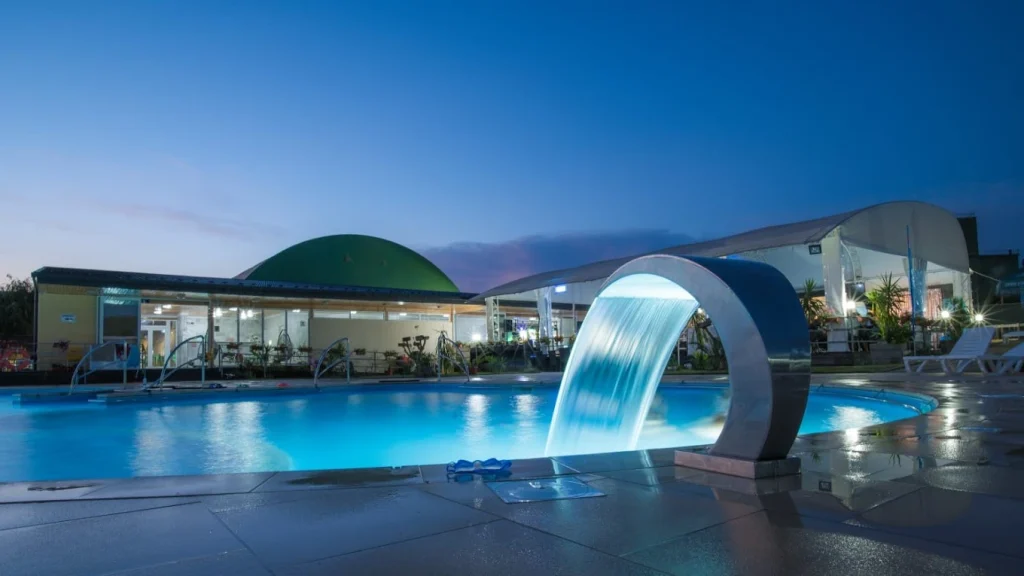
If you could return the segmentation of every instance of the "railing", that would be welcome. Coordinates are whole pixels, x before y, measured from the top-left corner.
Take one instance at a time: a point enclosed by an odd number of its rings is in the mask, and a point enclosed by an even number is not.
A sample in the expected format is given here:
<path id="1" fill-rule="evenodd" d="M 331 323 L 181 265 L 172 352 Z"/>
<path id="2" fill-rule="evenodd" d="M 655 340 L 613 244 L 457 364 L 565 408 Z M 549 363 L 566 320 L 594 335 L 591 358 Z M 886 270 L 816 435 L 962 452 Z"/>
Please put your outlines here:
<path id="1" fill-rule="evenodd" d="M 126 387 L 127 381 L 127 369 L 129 354 L 129 347 L 127 341 L 117 342 L 111 341 L 90 349 L 77 364 L 73 372 L 71 383 L 69 389 L 69 394 L 73 392 L 75 387 L 78 383 L 80 370 L 81 372 L 85 366 L 87 361 L 91 360 L 93 354 L 110 346 L 114 347 L 116 360 L 112 363 L 121 365 L 122 369 L 122 385 Z M 89 369 L 81 374 L 82 381 L 85 382 L 88 375 L 98 370 L 98 369 Z M 121 354 L 117 353 L 117 346 L 121 346 Z"/>
<path id="2" fill-rule="evenodd" d="M 144 383 L 141 389 L 145 390 L 153 386 L 160 386 L 165 380 L 171 376 L 178 370 L 199 360 L 201 367 L 201 383 L 205 383 L 205 376 L 207 359 L 206 350 L 206 335 L 197 335 L 184 340 L 172 349 L 165 359 L 158 379 L 152 383 Z M 193 341 L 201 342 L 200 353 L 197 357 L 178 364 L 168 373 L 167 370 L 168 366 L 180 348 Z"/>
<path id="3" fill-rule="evenodd" d="M 460 367 L 466 376 L 466 381 L 470 381 L 470 376 L 466 359 L 462 351 L 447 335 L 444 331 L 441 331 L 437 341 L 436 349 L 437 373 L 438 382 L 442 376 L 443 360 L 446 359 L 454 366 Z M 458 361 L 449 354 L 449 350 L 455 350 L 459 356 Z"/>
<path id="4" fill-rule="evenodd" d="M 349 338 L 342 337 L 332 343 L 323 350 L 315 366 L 313 379 L 315 388 L 319 388 L 318 381 L 321 376 L 329 371 L 341 362 L 345 361 L 346 383 L 351 383 L 350 346 Z M 344 352 L 341 358 L 333 361 L 326 368 L 322 368 L 324 361 L 335 346 L 342 343 L 344 344 Z"/>

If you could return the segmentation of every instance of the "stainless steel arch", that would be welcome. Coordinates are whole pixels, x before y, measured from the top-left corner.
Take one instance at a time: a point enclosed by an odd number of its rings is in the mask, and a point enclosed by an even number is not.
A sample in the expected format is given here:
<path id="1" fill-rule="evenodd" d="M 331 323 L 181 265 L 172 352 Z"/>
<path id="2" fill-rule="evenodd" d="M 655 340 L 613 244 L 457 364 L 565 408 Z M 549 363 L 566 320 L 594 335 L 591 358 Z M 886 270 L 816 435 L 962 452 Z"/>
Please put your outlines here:
<path id="1" fill-rule="evenodd" d="M 612 287 L 627 277 L 639 275 L 652 275 L 669 281 L 697 301 L 713 321 L 721 339 L 728 364 L 732 398 L 723 430 L 710 452 L 714 456 L 753 461 L 780 460 L 786 457 L 797 434 L 806 406 L 810 377 L 810 352 L 809 335 L 803 313 L 791 284 L 779 271 L 769 265 L 743 260 L 653 255 L 631 260 L 613 273 L 599 291 L 595 306 L 604 294 L 623 291 Z M 576 355 L 585 356 L 585 351 L 575 347 L 571 354 L 559 393 L 549 437 L 549 453 L 554 436 L 575 411 L 585 411 L 599 401 L 592 397 L 581 400 L 570 392 L 575 384 L 608 377 L 611 372 L 587 368 L 573 361 Z M 631 317 L 603 322 L 587 314 L 577 340 L 577 346 L 586 339 L 587 331 L 613 336 L 626 346 L 642 342 L 645 335 L 630 327 Z M 675 339 L 655 344 L 663 359 L 660 365 L 651 364 L 648 374 L 619 372 L 618 379 L 644 377 L 656 387 Z M 606 390 L 632 384 L 624 381 L 599 381 L 600 388 Z M 645 405 L 639 406 L 641 421 L 647 413 L 653 393 L 652 388 Z M 632 449 L 612 446 L 608 449 Z"/>

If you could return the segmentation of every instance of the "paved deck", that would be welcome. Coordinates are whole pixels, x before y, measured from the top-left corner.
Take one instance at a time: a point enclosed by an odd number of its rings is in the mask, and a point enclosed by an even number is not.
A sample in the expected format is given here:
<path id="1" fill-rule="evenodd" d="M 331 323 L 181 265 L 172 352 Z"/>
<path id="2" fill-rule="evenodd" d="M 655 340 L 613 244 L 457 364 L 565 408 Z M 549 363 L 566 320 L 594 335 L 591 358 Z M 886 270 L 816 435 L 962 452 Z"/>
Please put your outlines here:
<path id="1" fill-rule="evenodd" d="M 516 461 L 509 481 L 557 476 L 579 478 L 606 495 L 594 498 L 505 505 L 484 482 L 452 482 L 439 466 L 324 472 L 292 472 L 74 482 L 0 484 L 0 549 L 0 572 L 3 576 L 112 574 L 141 575 L 279 574 L 623 574 L 1017 574 L 1024 573 L 1024 381 L 1009 379 L 949 381 L 933 376 L 876 375 L 829 376 L 826 380 L 879 385 L 933 395 L 942 402 L 934 412 L 913 419 L 875 427 L 798 438 L 792 452 L 802 459 L 804 472 L 799 478 L 753 482 L 672 466 L 673 450 L 664 450 Z"/>

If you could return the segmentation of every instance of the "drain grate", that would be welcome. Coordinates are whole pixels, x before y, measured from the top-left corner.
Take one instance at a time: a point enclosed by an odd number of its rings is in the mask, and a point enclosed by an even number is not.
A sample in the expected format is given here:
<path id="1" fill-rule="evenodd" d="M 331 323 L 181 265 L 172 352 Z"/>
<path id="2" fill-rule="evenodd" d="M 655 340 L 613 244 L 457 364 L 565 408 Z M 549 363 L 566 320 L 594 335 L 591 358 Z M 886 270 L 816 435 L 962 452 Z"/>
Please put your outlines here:
<path id="1" fill-rule="evenodd" d="M 567 499 L 577 499 L 604 496 L 605 494 L 578 479 L 570 477 L 562 477 L 519 481 L 491 482 L 487 483 L 493 492 L 506 503 L 523 503 Z"/>

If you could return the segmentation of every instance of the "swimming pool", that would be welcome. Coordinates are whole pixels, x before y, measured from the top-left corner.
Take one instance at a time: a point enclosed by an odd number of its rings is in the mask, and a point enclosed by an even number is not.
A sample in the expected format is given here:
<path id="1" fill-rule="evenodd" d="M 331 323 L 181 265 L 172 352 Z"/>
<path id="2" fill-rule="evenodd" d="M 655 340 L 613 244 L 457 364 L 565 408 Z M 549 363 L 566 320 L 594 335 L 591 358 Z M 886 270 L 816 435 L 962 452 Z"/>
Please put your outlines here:
<path id="1" fill-rule="evenodd" d="M 557 395 L 557 385 L 466 386 L 405 384 L 365 386 L 301 396 L 189 400 L 160 404 L 89 404 L 13 405 L 8 392 L 0 392 L 0 481 L 17 481 L 349 468 L 441 463 L 459 459 L 543 457 L 548 429 Z M 722 425 L 713 418 L 728 406 L 724 386 L 663 385 L 647 418 L 639 447 L 660 448 L 713 443 Z M 932 408 L 924 398 L 885 392 L 886 400 L 868 397 L 876 392 L 818 389 L 811 392 L 800 434 L 855 428 L 912 417 Z"/>

